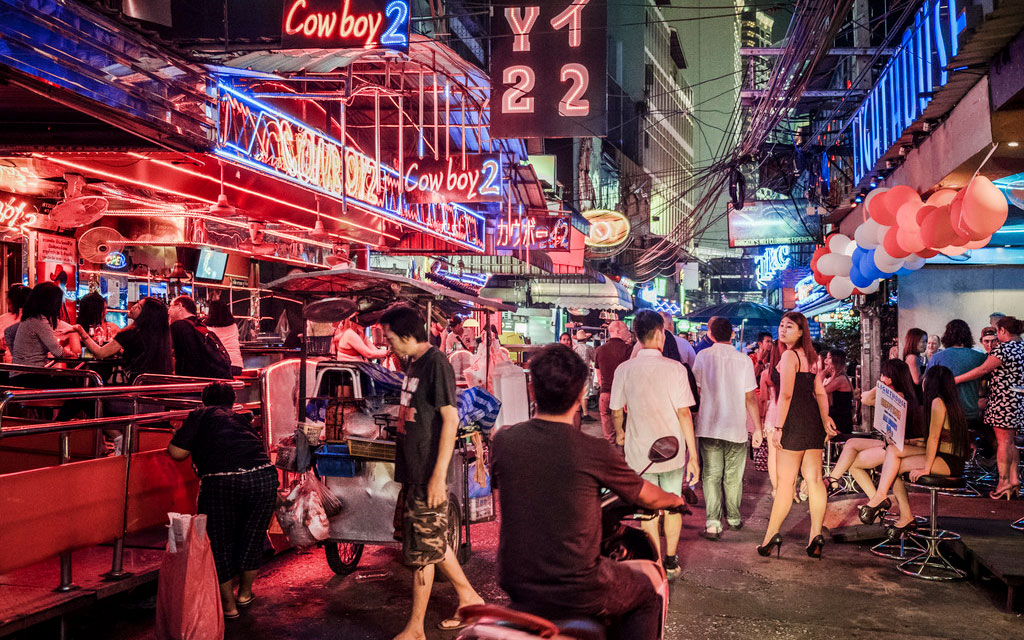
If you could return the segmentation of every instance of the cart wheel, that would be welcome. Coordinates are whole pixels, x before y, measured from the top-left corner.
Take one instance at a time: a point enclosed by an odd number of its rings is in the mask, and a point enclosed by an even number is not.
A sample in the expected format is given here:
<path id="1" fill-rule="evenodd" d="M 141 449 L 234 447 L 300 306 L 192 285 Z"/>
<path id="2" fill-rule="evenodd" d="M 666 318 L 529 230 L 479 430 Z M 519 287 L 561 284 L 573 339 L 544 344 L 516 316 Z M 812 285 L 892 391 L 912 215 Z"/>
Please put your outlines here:
<path id="1" fill-rule="evenodd" d="M 449 545 L 455 552 L 460 563 L 464 563 L 468 560 L 469 556 L 468 550 L 464 550 L 462 543 L 463 538 L 462 531 L 462 511 L 459 503 L 457 499 L 454 495 L 450 495 L 448 507 L 448 525 L 447 540 Z"/>
<path id="2" fill-rule="evenodd" d="M 323 545 L 327 562 L 329 566 L 337 575 L 342 576 L 348 575 L 355 570 L 360 560 L 363 551 L 364 545 L 360 543 L 342 543 L 331 541 L 326 541 Z"/>

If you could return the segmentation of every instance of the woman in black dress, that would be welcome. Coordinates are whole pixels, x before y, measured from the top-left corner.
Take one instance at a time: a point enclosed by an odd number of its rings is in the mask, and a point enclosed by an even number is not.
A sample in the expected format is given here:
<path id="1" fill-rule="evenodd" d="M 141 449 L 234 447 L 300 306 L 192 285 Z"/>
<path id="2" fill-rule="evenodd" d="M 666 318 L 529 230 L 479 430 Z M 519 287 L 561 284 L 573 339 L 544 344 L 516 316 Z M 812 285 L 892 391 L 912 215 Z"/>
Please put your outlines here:
<path id="1" fill-rule="evenodd" d="M 781 548 L 782 539 L 779 531 L 792 506 L 797 473 L 801 471 L 808 484 L 809 504 L 811 519 L 810 539 L 806 551 L 808 556 L 820 558 L 824 542 L 821 532 L 827 501 L 827 494 L 822 479 L 822 454 L 826 437 L 837 434 L 833 421 L 829 416 L 827 396 L 820 378 L 811 370 L 818 357 L 812 345 L 807 319 L 801 313 L 787 312 L 782 318 L 779 328 L 779 341 L 784 349 L 779 365 L 780 381 L 777 422 L 773 438 L 775 446 L 779 449 L 777 465 L 778 485 L 767 530 L 762 545 L 756 549 L 761 556 L 769 556 L 773 547 Z"/>
<path id="2" fill-rule="evenodd" d="M 825 369 L 823 373 L 823 384 L 829 399 L 829 414 L 833 419 L 837 430 L 841 433 L 853 433 L 852 411 L 853 405 L 853 387 L 846 373 L 846 352 L 840 349 L 832 349 L 827 352 L 825 359 Z"/>

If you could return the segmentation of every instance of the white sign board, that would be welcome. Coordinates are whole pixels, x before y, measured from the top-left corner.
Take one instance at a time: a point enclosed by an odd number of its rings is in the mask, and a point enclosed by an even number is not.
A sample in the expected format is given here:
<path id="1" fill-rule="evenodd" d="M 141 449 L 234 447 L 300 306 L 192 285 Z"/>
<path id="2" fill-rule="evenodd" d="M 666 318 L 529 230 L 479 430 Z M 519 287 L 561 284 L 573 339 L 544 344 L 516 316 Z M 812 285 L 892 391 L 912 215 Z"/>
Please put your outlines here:
<path id="1" fill-rule="evenodd" d="M 875 408 L 873 428 L 881 433 L 901 451 L 903 450 L 907 415 L 907 401 L 889 386 L 879 382 L 876 387 Z"/>

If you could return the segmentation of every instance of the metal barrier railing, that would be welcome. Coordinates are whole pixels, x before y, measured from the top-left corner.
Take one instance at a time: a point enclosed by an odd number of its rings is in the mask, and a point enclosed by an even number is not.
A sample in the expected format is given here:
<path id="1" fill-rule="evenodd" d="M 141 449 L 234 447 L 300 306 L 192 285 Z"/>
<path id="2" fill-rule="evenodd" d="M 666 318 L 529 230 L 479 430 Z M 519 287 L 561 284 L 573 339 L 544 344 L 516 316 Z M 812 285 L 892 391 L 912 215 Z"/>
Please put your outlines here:
<path id="1" fill-rule="evenodd" d="M 122 454 L 125 458 L 124 495 L 120 535 L 114 540 L 111 571 L 103 576 L 111 581 L 130 576 L 123 568 L 124 545 L 128 526 L 129 487 L 132 455 L 134 447 L 133 438 L 139 425 L 183 419 L 192 409 L 138 413 L 139 401 L 155 394 L 172 394 L 201 393 L 209 382 L 196 383 L 55 389 L 29 389 L 4 391 L 0 402 L 0 440 L 10 437 L 56 433 L 60 434 L 60 465 L 66 464 L 70 460 L 69 434 L 74 431 L 119 427 L 122 432 Z M 13 403 L 26 404 L 48 400 L 100 400 L 107 398 L 126 398 L 132 401 L 132 413 L 124 416 L 96 417 L 70 421 L 50 422 L 4 427 L 3 421 L 7 407 Z M 70 551 L 60 553 L 60 584 L 56 590 L 63 592 L 75 589 L 72 579 Z M 244 385 L 240 382 L 230 382 L 236 390 Z"/>

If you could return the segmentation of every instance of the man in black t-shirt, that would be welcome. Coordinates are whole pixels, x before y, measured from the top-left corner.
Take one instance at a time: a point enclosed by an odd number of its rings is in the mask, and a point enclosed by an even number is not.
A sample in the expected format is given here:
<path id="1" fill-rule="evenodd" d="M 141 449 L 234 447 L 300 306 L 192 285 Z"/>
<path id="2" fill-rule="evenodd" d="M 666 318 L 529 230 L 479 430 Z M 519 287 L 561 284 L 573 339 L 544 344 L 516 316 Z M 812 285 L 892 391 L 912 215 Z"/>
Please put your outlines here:
<path id="1" fill-rule="evenodd" d="M 535 419 L 499 430 L 492 438 L 492 484 L 499 494 L 501 518 L 498 558 L 499 585 L 509 594 L 516 607 L 541 616 L 611 616 L 619 618 L 622 639 L 652 640 L 660 636 L 667 599 L 667 583 L 661 566 L 649 561 L 617 562 L 601 556 L 601 486 L 609 489 L 626 501 L 652 509 L 684 507 L 683 499 L 642 479 L 626 463 L 621 454 L 606 440 L 585 435 L 572 422 L 582 400 L 589 371 L 586 364 L 567 347 L 557 344 L 546 346 L 530 357 L 531 383 L 537 407 Z"/>
<path id="2" fill-rule="evenodd" d="M 447 543 L 448 484 L 449 468 L 454 449 L 458 425 L 455 374 L 445 355 L 428 342 L 424 321 L 414 309 L 400 305 L 388 311 L 379 319 L 391 349 L 397 356 L 409 359 L 400 400 L 395 471 L 395 480 L 403 484 L 404 503 L 398 506 L 403 510 L 403 562 L 414 569 L 412 612 L 406 626 L 395 640 L 411 640 L 424 638 L 424 619 L 434 577 L 434 565 L 439 565 L 442 572 L 456 589 L 460 607 L 484 602 L 468 581 L 456 558 L 455 551 Z M 462 623 L 455 617 L 441 621 L 438 626 L 441 630 L 457 629 Z"/>

